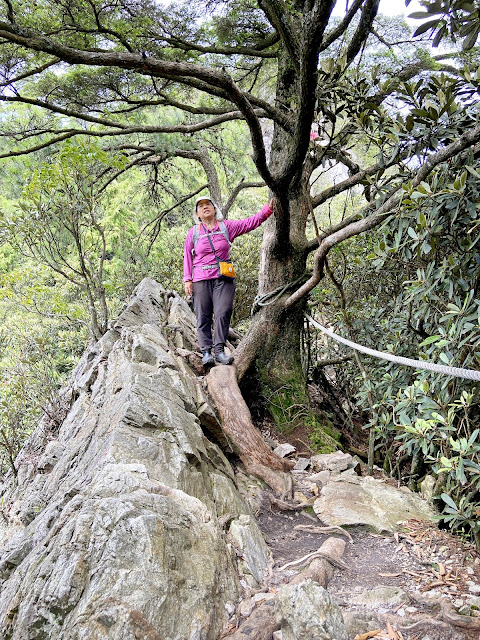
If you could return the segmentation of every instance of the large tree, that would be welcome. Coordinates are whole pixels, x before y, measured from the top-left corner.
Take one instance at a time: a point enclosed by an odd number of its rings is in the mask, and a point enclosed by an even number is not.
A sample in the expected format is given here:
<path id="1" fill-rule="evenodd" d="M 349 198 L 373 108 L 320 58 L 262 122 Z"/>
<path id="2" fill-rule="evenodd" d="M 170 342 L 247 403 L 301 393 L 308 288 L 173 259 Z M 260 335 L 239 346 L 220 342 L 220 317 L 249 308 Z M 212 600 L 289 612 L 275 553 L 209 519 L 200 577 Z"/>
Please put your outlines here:
<path id="1" fill-rule="evenodd" d="M 2 124 L 4 135 L 17 143 L 3 153 L 4 157 L 38 151 L 75 136 L 92 135 L 111 141 L 129 157 L 121 171 L 136 165 L 157 166 L 172 156 L 202 163 L 213 198 L 223 203 L 218 177 L 202 147 L 202 135 L 231 121 L 243 121 L 250 137 L 253 162 L 259 177 L 275 197 L 275 214 L 265 225 L 258 294 L 278 293 L 265 297 L 236 353 L 236 370 L 239 381 L 253 366 L 270 385 L 300 387 L 304 384 L 299 347 L 307 297 L 322 279 L 329 251 L 340 243 L 379 226 L 401 203 L 406 183 L 410 194 L 437 166 L 480 142 L 480 127 L 472 110 L 464 109 L 462 100 L 472 102 L 476 87 L 447 59 L 454 54 L 431 55 L 413 45 L 399 54 L 401 42 L 409 42 L 407 32 L 377 18 L 380 0 L 354 0 L 341 17 L 334 17 L 335 0 L 208 0 L 163 7 L 151 0 L 79 0 L 39 2 L 4 0 L 0 29 L 0 51 L 3 77 L 1 101 L 29 105 L 32 110 Z M 320 227 L 314 215 L 332 198 L 363 185 L 363 205 L 352 215 Z M 315 185 L 319 169 L 335 165 L 343 167 L 334 184 L 319 190 Z M 387 53 L 380 67 L 373 62 L 380 49 Z M 439 76 L 436 86 L 428 83 L 433 75 Z"/>

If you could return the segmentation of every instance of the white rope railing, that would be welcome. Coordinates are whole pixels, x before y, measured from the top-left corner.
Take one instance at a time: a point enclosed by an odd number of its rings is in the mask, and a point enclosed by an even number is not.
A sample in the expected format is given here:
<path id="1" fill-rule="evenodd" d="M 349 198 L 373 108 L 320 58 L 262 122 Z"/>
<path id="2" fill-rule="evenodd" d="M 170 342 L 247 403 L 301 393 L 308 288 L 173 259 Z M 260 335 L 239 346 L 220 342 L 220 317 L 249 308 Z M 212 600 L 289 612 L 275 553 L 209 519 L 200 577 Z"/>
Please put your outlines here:
<path id="1" fill-rule="evenodd" d="M 336 341 L 365 354 L 378 358 L 418 369 L 437 372 L 442 374 L 471 380 L 480 381 L 480 371 L 436 364 L 395 355 L 378 351 L 358 344 L 336 334 L 332 331 L 321 325 L 307 314 L 305 314 L 306 318 L 316 327 Z"/>

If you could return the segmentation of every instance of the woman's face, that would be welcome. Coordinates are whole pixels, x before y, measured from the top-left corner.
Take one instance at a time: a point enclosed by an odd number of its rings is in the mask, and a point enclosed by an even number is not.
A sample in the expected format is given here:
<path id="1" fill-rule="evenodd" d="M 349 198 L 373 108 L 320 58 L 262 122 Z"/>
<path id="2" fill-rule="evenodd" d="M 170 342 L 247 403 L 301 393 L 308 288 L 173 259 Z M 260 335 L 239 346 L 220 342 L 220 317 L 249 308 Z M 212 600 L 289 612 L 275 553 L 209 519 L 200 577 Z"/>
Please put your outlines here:
<path id="1" fill-rule="evenodd" d="M 215 215 L 215 210 L 214 206 L 211 201 L 207 199 L 202 199 L 197 204 L 196 211 L 202 222 L 209 223 L 213 222 Z"/>

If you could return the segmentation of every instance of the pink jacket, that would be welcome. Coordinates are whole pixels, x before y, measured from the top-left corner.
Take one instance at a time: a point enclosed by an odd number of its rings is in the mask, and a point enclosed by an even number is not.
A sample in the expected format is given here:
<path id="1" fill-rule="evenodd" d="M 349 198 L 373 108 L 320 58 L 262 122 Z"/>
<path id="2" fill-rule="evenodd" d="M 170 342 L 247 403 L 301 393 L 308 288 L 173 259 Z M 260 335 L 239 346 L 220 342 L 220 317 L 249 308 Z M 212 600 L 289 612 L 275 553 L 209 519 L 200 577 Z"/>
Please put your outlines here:
<path id="1" fill-rule="evenodd" d="M 183 281 L 197 281 L 218 278 L 218 268 L 204 270 L 200 267 L 207 265 L 217 265 L 208 237 L 199 237 L 195 249 L 195 256 L 192 255 L 193 243 L 193 234 L 194 226 L 187 233 L 184 249 L 184 274 Z M 267 203 L 257 214 L 241 220 L 225 220 L 224 222 L 228 230 L 230 243 L 237 237 L 253 230 L 260 226 L 273 213 Z M 225 238 L 220 232 L 211 236 L 215 251 L 220 260 L 228 260 L 229 254 L 229 245 Z M 211 232 L 219 231 L 219 226 L 217 221 Z M 201 235 L 205 233 L 205 228 L 201 227 Z"/>

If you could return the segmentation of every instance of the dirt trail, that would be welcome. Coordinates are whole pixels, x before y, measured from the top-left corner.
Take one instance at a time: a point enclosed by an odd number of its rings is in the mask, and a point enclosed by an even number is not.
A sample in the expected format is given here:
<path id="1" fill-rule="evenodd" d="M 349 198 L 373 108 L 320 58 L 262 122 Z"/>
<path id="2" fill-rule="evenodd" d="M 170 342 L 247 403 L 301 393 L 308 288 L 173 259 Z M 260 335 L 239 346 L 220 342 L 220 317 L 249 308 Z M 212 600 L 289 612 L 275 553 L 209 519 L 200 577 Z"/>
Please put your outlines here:
<path id="1" fill-rule="evenodd" d="M 350 528 L 343 560 L 348 568 L 337 568 L 327 588 L 341 608 L 351 640 L 374 637 L 380 640 L 480 640 L 480 558 L 472 545 L 432 524 L 412 519 L 403 524 L 397 533 L 390 535 L 380 535 L 358 527 Z M 257 514 L 258 521 L 273 555 L 274 567 L 267 589 L 274 593 L 309 562 L 281 570 L 285 565 L 316 551 L 328 537 L 342 534 L 338 532 L 317 533 L 310 529 L 323 526 L 318 519 L 304 512 L 285 512 L 266 501 Z"/>

